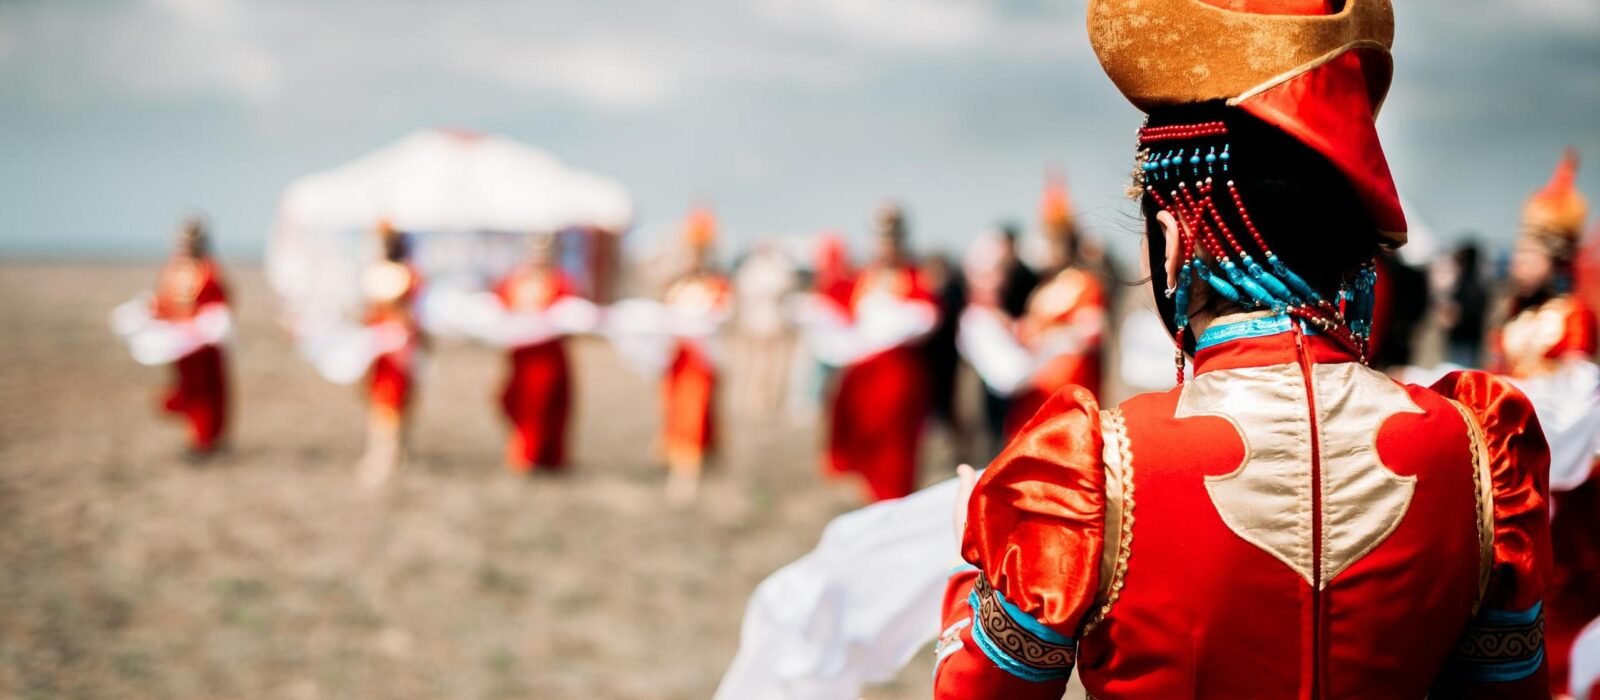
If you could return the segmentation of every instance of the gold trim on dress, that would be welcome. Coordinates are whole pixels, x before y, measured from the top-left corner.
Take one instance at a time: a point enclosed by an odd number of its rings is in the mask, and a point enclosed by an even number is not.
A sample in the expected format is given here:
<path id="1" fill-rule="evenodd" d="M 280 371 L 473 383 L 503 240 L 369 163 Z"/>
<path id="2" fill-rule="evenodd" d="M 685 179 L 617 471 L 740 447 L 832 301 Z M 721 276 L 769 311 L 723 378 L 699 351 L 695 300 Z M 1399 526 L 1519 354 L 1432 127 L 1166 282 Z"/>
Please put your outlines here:
<path id="1" fill-rule="evenodd" d="M 1494 522 L 1493 509 L 1493 482 L 1485 436 L 1478 420 L 1464 404 L 1454 400 L 1449 400 L 1461 415 L 1468 428 L 1470 450 L 1473 463 L 1473 483 L 1477 498 L 1476 521 L 1479 544 L 1479 570 L 1478 595 L 1473 608 L 1475 614 L 1487 590 L 1493 566 Z"/>
<path id="2" fill-rule="evenodd" d="M 1123 587 L 1131 549 L 1134 520 L 1134 490 L 1132 453 L 1123 412 L 1118 408 L 1100 411 L 1100 417 L 1103 446 L 1102 457 L 1106 474 L 1106 522 L 1103 539 L 1115 546 L 1104 546 L 1102 552 L 1098 598 L 1103 603 L 1092 614 L 1084 626 L 1085 635 L 1095 627 L 1109 614 Z"/>

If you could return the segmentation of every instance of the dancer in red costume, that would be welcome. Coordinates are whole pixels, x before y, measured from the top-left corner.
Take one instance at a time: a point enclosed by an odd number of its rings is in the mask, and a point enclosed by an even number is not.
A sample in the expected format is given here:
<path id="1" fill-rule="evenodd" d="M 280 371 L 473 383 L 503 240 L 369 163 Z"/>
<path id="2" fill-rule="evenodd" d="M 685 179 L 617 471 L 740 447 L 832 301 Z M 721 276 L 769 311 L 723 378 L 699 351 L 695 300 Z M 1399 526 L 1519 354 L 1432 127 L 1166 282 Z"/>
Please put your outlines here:
<path id="1" fill-rule="evenodd" d="M 174 323 L 192 322 L 205 313 L 227 312 L 228 302 L 217 265 L 209 255 L 208 238 L 203 221 L 198 217 L 190 217 L 184 221 L 177 238 L 175 249 L 158 277 L 151 315 L 154 319 Z M 228 385 L 223 349 L 218 343 L 206 343 L 173 362 L 174 382 L 163 403 L 164 410 L 183 417 L 188 424 L 190 451 L 197 456 L 209 454 L 215 450 L 226 429 L 228 409 Z"/>
<path id="2" fill-rule="evenodd" d="M 1530 197 L 1524 209 L 1522 227 L 1513 255 L 1510 273 L 1513 292 L 1508 318 L 1495 337 L 1497 360 L 1502 372 L 1514 377 L 1529 377 L 1552 372 L 1566 359 L 1592 360 L 1597 350 L 1597 314 L 1579 297 L 1571 292 L 1579 241 L 1588 210 L 1587 202 L 1575 188 L 1578 154 L 1569 148 L 1546 186 Z"/>
<path id="3" fill-rule="evenodd" d="M 1596 351 L 1596 315 L 1572 290 L 1579 240 L 1588 212 L 1587 203 L 1574 185 L 1578 161 L 1576 152 L 1568 150 L 1548 184 L 1529 198 L 1524 208 L 1522 226 L 1513 254 L 1510 277 L 1513 288 L 1508 319 L 1495 335 L 1497 363 L 1511 377 L 1524 380 L 1555 375 L 1571 365 L 1591 363 Z M 1567 691 L 1568 659 L 1573 640 L 1589 621 L 1600 616 L 1600 474 L 1591 466 L 1587 474 L 1552 476 L 1552 537 L 1555 558 L 1550 588 L 1546 598 L 1552 685 L 1558 693 Z"/>
<path id="4" fill-rule="evenodd" d="M 874 501 L 901 497 L 915 490 L 919 443 L 930 400 L 919 342 L 933 327 L 938 310 L 905 251 L 906 225 L 903 212 L 896 204 L 883 205 L 876 218 L 877 250 L 874 261 L 857 275 L 850 299 L 850 318 L 860 340 L 840 375 L 832 412 L 828 458 L 831 471 L 857 473 L 864 479 L 869 497 Z"/>
<path id="5" fill-rule="evenodd" d="M 382 350 L 375 358 L 369 370 L 369 424 L 367 445 L 357 476 L 363 485 L 371 487 L 385 482 L 404 462 L 408 413 L 412 398 L 412 387 L 423 340 L 413 307 L 421 286 L 421 278 L 408 261 L 409 251 L 403 235 L 384 220 L 378 229 L 384 259 L 368 266 L 361 274 L 361 289 L 367 305 L 365 322 Z"/>
<path id="6" fill-rule="evenodd" d="M 510 351 L 510 372 L 501 398 L 504 411 L 512 429 L 507 448 L 507 464 L 518 472 L 562 469 L 566 462 L 566 433 L 571 405 L 571 392 L 568 362 L 562 335 L 549 335 L 514 347 Z M 559 301 L 573 297 L 573 285 L 555 264 L 555 240 L 553 236 L 542 235 L 532 238 L 528 259 L 497 286 L 496 294 L 509 314 L 547 314 Z"/>
<path id="7" fill-rule="evenodd" d="M 1090 41 L 1112 80 L 1150 118 L 1139 136 L 1137 181 L 1159 308 L 1196 373 L 1183 386 L 1102 409 L 1090 391 L 1072 387 L 1055 394 L 978 480 L 965 513 L 963 556 L 972 566 L 951 576 L 935 680 L 938 698 L 1058 699 L 1076 667 L 1090 696 L 1104 698 L 1548 698 L 1542 612 L 1550 550 L 1545 478 L 1549 455 L 1533 406 L 1507 382 L 1482 372 L 1455 372 L 1430 387 L 1401 384 L 1366 366 L 1374 258 L 1380 247 L 1402 245 L 1407 227 L 1372 121 L 1391 78 L 1392 7 L 1379 0 L 1238 0 L 1090 0 Z"/>
<path id="8" fill-rule="evenodd" d="M 1029 297 L 1024 315 L 1016 321 L 1015 332 L 1020 342 L 1034 356 L 1037 365 L 1028 388 L 1013 396 L 1009 404 L 1005 432 L 1008 437 L 1015 434 L 1043 405 L 1048 398 L 1067 386 L 1080 386 L 1099 396 L 1101 389 L 1101 342 L 1105 324 L 1105 295 L 1100 278 L 1080 264 L 1078 233 L 1064 182 L 1054 176 L 1048 183 L 1041 206 L 1041 225 L 1051 248 L 1051 272 Z"/>
<path id="9" fill-rule="evenodd" d="M 663 421 L 662 446 L 669 471 L 668 499 L 676 503 L 684 503 L 695 498 L 702 471 L 716 444 L 716 424 L 715 409 L 718 373 L 709 338 L 680 328 L 663 381 Z M 728 281 L 711 268 L 710 255 L 717 231 L 714 214 L 707 208 L 697 208 L 690 213 L 684 229 L 685 243 L 691 255 L 691 269 L 668 287 L 663 300 L 671 315 L 689 325 L 700 325 L 708 319 L 725 317 L 729 301 Z"/>

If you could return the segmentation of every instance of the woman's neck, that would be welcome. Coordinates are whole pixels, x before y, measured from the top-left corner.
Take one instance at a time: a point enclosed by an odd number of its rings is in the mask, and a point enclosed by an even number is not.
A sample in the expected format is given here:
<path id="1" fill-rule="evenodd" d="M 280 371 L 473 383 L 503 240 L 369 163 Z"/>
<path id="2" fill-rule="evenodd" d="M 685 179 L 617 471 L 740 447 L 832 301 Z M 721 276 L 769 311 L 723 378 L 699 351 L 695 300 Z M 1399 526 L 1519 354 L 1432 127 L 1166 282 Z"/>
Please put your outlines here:
<path id="1" fill-rule="evenodd" d="M 1203 310 L 1191 315 L 1190 326 L 1194 335 L 1197 339 L 1203 335 L 1208 328 L 1228 324 L 1273 316 L 1273 312 L 1269 310 L 1246 311 L 1230 312 L 1219 315 Z"/>

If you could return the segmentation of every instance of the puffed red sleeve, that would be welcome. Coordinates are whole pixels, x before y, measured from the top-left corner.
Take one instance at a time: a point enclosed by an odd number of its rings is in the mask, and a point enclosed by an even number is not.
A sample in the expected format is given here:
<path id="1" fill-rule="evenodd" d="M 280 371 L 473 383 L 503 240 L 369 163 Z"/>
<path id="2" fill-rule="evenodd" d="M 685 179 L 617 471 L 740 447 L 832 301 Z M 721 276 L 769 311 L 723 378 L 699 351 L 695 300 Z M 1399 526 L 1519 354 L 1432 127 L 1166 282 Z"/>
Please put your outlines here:
<path id="1" fill-rule="evenodd" d="M 1433 390 L 1458 402 L 1472 432 L 1480 484 L 1487 480 L 1492 536 L 1484 592 L 1477 611 L 1431 695 L 1435 697 L 1470 698 L 1549 698 L 1545 647 L 1543 602 L 1551 559 L 1548 507 L 1549 451 L 1531 402 L 1508 382 L 1485 372 L 1454 372 L 1433 385 Z"/>
<path id="2" fill-rule="evenodd" d="M 1575 303 L 1573 309 L 1567 314 L 1566 327 L 1560 349 L 1562 355 L 1576 355 L 1588 360 L 1594 356 L 1600 343 L 1600 324 L 1594 311 L 1579 303 Z"/>
<path id="3" fill-rule="evenodd" d="M 962 555 L 972 566 L 952 576 L 946 597 L 944 632 L 938 645 L 935 689 L 937 698 L 991 698 L 1059 700 L 1076 660 L 1078 631 L 1097 599 L 1106 509 L 1106 481 L 1098 405 L 1089 390 L 1071 386 L 1051 398 L 978 480 L 970 501 Z"/>

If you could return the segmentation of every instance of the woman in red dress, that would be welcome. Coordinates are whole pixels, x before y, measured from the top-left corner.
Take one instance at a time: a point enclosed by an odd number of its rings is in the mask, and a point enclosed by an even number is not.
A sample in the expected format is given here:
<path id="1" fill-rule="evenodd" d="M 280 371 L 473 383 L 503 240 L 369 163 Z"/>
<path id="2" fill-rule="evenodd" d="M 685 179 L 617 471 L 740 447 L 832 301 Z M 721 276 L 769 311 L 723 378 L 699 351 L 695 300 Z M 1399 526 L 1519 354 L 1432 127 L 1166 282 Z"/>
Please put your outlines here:
<path id="1" fill-rule="evenodd" d="M 414 377 L 423 339 L 413 308 L 421 286 L 421 278 L 408 261 L 409 251 L 404 236 L 386 221 L 379 225 L 383 259 L 368 266 L 362 273 L 360 283 L 367 307 L 365 321 L 380 349 L 369 370 L 369 418 L 367 448 L 359 467 L 358 479 L 367 487 L 384 483 L 404 461 L 408 415 L 412 400 Z"/>
<path id="2" fill-rule="evenodd" d="M 902 497 L 915 490 L 920 440 L 931 399 L 920 341 L 933 327 L 938 308 L 905 250 L 906 227 L 903 213 L 897 205 L 887 205 L 878 212 L 876 259 L 857 275 L 850 298 L 851 320 L 864 336 L 876 339 L 875 348 L 842 369 L 831 413 L 828 465 L 833 472 L 852 472 L 861 475 L 871 501 Z M 925 315 L 928 321 L 904 332 L 896 328 L 912 315 Z"/>
<path id="3" fill-rule="evenodd" d="M 1041 360 L 1029 387 L 1011 398 L 1005 428 L 1007 438 L 1016 433 L 1050 397 L 1067 386 L 1081 386 L 1097 396 L 1101 393 L 1101 345 L 1106 315 L 1106 297 L 1101 279 L 1083 265 L 1080 258 L 1078 233 L 1065 187 L 1059 179 L 1052 179 L 1046 189 L 1041 208 L 1041 223 L 1052 250 L 1053 271 L 1029 296 L 1024 314 L 1014 325 L 1018 340 Z"/>
<path id="4" fill-rule="evenodd" d="M 1568 149 L 1548 184 L 1527 200 L 1510 270 L 1512 296 L 1507 320 L 1494 335 L 1498 362 L 1503 372 L 1519 380 L 1552 376 L 1571 363 L 1592 363 L 1596 350 L 1597 328 L 1596 315 L 1573 290 L 1578 245 L 1588 212 L 1586 200 L 1575 188 L 1578 153 Z M 1567 691 L 1568 659 L 1573 640 L 1592 619 L 1600 616 L 1600 471 L 1593 468 L 1586 475 L 1551 480 L 1553 518 L 1551 528 L 1555 559 L 1546 601 L 1552 686 L 1558 693 Z"/>
<path id="5" fill-rule="evenodd" d="M 667 488 L 668 498 L 678 504 L 695 498 L 703 468 L 716 447 L 716 403 L 718 371 L 711 347 L 711 338 L 698 330 L 684 329 L 678 334 L 662 384 L 663 420 L 661 443 L 669 473 Z M 716 220 L 709 209 L 698 208 L 691 212 L 683 233 L 691 258 L 689 271 L 666 288 L 663 301 L 676 323 L 698 326 L 708 319 L 723 317 L 729 304 L 729 286 L 726 278 L 713 270 L 710 263 L 710 251 L 716 235 Z"/>
<path id="6" fill-rule="evenodd" d="M 208 238 L 201 218 L 192 217 L 185 220 L 177 238 L 175 250 L 158 276 L 152 314 L 155 319 L 172 322 L 190 322 L 206 311 L 227 310 L 228 302 L 217 265 L 208 252 Z M 174 362 L 174 382 L 162 403 L 165 410 L 183 417 L 188 424 L 190 451 L 197 456 L 208 455 L 217 448 L 227 426 L 228 402 L 228 383 L 223 349 L 217 344 L 205 344 Z"/>
<path id="7" fill-rule="evenodd" d="M 1592 360 L 1597 350 L 1597 316 L 1578 295 L 1572 293 L 1578 246 L 1588 210 L 1587 202 L 1575 187 L 1578 158 L 1576 151 L 1568 149 L 1548 184 L 1529 198 L 1524 208 L 1522 226 L 1514 249 L 1510 271 L 1512 294 L 1507 320 L 1495 335 L 1496 353 L 1502 373 L 1521 378 L 1550 374 L 1567 359 Z"/>
<path id="8" fill-rule="evenodd" d="M 1177 388 L 1103 408 L 1089 391 L 1072 386 L 1054 395 L 977 481 L 966 510 L 962 556 L 971 566 L 951 576 L 936 671 L 936 697 L 1058 700 L 1075 668 L 1091 697 L 1128 699 L 1548 698 L 1542 614 L 1550 549 L 1546 483 L 1550 455 L 1530 402 L 1508 382 L 1483 372 L 1457 372 L 1428 387 L 1400 384 L 1367 365 L 1374 259 L 1381 247 L 1404 244 L 1406 223 L 1373 123 L 1392 71 L 1393 10 L 1385 0 L 1089 0 L 1090 42 L 1115 85 L 1149 117 L 1139 136 L 1135 177 L 1158 307 L 1179 349 L 1178 370 L 1192 357 L 1195 376 Z"/>
<path id="9" fill-rule="evenodd" d="M 569 365 L 562 335 L 553 335 L 510 349 L 510 371 L 501 398 L 502 407 L 512 429 L 507 448 L 507 462 L 514 471 L 561 470 L 566 464 L 566 435 L 571 405 Z M 528 259 L 501 282 L 494 291 L 507 311 L 513 314 L 546 313 L 559 301 L 572 295 L 572 284 L 555 264 L 555 237 L 542 235 L 533 238 Z"/>

